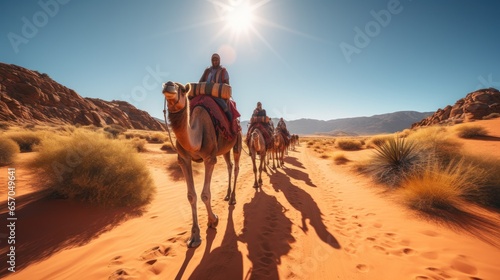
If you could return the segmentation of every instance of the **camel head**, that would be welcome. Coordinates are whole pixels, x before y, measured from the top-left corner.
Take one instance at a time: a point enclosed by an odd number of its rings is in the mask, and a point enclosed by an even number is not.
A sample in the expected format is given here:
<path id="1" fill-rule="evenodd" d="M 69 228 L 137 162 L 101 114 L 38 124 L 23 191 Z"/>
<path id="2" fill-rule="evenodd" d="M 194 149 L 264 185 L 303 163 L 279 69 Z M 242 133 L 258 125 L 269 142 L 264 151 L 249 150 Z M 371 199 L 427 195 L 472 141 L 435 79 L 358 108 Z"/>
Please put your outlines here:
<path id="1" fill-rule="evenodd" d="M 186 107 L 186 93 L 188 92 L 188 88 L 179 83 L 175 83 L 170 81 L 163 84 L 162 92 L 165 97 L 167 102 L 167 106 L 169 113 L 176 113 L 180 111 Z"/>

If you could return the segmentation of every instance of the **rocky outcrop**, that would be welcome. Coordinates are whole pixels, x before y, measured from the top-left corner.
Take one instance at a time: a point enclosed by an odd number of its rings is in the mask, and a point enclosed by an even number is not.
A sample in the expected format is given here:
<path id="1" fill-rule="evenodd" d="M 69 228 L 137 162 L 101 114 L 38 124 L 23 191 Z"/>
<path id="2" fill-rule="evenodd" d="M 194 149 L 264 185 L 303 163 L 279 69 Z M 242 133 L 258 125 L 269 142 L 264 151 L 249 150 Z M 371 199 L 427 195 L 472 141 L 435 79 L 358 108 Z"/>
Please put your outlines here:
<path id="1" fill-rule="evenodd" d="M 466 97 L 459 100 L 452 106 L 449 105 L 442 109 L 438 109 L 435 113 L 419 122 L 413 124 L 412 128 L 441 124 L 467 122 L 475 120 L 480 120 L 493 113 L 500 113 L 500 92 L 494 88 L 490 88 L 486 89 L 483 89 L 472 92 L 466 95 Z"/>
<path id="2" fill-rule="evenodd" d="M 164 130 L 164 126 L 146 112 L 138 109 L 125 101 L 108 101 L 92 98 L 84 98 L 74 91 L 54 81 L 47 75 L 15 65 L 0 63 L 0 120 L 18 123 L 43 123 L 93 125 L 101 127 L 106 125 L 117 124 L 129 129 Z"/>

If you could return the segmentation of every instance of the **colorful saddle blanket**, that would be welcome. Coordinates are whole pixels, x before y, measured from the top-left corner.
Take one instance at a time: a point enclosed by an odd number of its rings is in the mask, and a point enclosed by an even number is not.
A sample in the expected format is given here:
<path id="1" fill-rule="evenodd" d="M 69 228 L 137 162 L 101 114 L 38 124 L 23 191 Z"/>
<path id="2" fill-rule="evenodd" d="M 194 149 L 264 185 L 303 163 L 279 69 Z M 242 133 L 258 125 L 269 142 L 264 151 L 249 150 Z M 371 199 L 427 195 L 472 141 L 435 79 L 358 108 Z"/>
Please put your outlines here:
<path id="1" fill-rule="evenodd" d="M 246 142 L 247 146 L 250 146 L 250 136 L 256 128 L 260 130 L 263 136 L 266 145 L 266 149 L 270 149 L 273 145 L 273 140 L 272 135 L 270 131 L 270 128 L 266 126 L 267 125 L 261 122 L 255 122 L 250 125 L 250 126 L 248 130 L 246 138 Z"/>
<path id="2" fill-rule="evenodd" d="M 209 114 L 210 115 L 216 131 L 218 135 L 221 134 L 225 139 L 232 140 L 235 138 L 241 129 L 239 123 L 237 119 L 240 115 L 236 108 L 236 103 L 232 100 L 228 101 L 229 105 L 229 109 L 232 114 L 232 122 L 230 123 L 226 115 L 221 107 L 216 102 L 213 97 L 205 95 L 198 95 L 190 100 L 190 111 L 192 112 L 195 107 L 201 106 L 206 109 Z"/>

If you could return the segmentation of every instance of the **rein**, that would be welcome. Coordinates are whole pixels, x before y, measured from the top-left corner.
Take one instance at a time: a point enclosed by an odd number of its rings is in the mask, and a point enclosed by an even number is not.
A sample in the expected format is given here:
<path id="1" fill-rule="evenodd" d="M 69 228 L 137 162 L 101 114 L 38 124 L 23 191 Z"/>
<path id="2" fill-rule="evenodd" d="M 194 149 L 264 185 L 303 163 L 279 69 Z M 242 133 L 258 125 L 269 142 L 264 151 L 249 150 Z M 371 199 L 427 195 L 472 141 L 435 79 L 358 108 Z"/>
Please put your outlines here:
<path id="1" fill-rule="evenodd" d="M 167 130 L 171 145 L 172 145 L 172 149 L 177 153 L 178 152 L 174 144 L 173 143 L 169 127 L 168 126 L 167 118 L 166 113 L 166 105 L 167 101 L 165 96 L 163 115 L 164 113 L 164 117 L 165 125 Z"/>

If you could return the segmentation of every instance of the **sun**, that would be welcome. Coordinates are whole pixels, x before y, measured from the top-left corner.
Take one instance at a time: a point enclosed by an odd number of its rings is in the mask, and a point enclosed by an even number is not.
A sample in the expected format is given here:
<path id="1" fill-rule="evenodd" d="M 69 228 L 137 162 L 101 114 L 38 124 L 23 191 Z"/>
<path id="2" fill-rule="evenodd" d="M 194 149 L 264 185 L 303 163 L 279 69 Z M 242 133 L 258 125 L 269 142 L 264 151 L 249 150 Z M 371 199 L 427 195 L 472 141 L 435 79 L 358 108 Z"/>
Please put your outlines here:
<path id="1" fill-rule="evenodd" d="M 238 33 L 248 31 L 252 26 L 254 15 L 253 17 L 252 8 L 248 5 L 248 1 L 240 1 L 240 3 L 230 6 L 227 11 L 225 16 L 225 20 L 227 25 L 233 32 Z"/>

